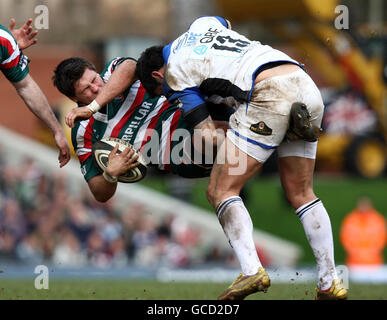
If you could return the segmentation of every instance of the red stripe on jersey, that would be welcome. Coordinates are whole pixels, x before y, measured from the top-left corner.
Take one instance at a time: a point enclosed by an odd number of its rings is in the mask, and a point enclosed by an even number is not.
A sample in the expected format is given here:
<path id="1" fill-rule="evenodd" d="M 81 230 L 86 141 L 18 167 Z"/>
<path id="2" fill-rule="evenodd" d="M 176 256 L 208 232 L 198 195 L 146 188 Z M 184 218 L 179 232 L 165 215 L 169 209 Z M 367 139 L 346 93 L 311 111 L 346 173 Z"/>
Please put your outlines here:
<path id="1" fill-rule="evenodd" d="M 92 131 L 93 133 L 92 126 L 95 119 L 93 118 L 95 117 L 91 117 L 85 129 L 84 140 L 84 148 L 86 148 L 91 149 L 92 147 Z"/>
<path id="2" fill-rule="evenodd" d="M 181 115 L 181 109 L 179 109 L 181 108 L 177 109 L 174 115 L 171 123 L 171 127 L 170 138 L 171 140 L 173 132 L 176 130 L 178 123 L 179 120 Z"/>
<path id="3" fill-rule="evenodd" d="M 128 120 L 132 115 L 136 108 L 137 107 L 141 104 L 143 100 L 145 95 L 145 90 L 141 83 L 140 86 L 137 92 L 137 94 L 132 104 L 128 110 L 125 114 L 117 124 L 112 131 L 111 136 L 116 138 Z"/>
<path id="4" fill-rule="evenodd" d="M 151 120 L 146 130 L 140 149 L 150 140 L 153 134 L 155 128 L 161 115 L 170 105 L 167 99 L 165 101 L 162 106 L 158 112 Z"/>
<path id="5" fill-rule="evenodd" d="M 173 134 L 177 127 L 178 123 L 181 113 L 180 109 L 177 109 L 174 114 L 171 121 L 170 130 L 165 152 L 165 156 L 164 163 L 165 163 L 164 170 L 169 171 L 170 171 L 170 164 L 171 160 L 170 158 L 171 152 L 171 148 L 172 138 Z"/>
<path id="6" fill-rule="evenodd" d="M 9 57 L 11 57 L 11 56 L 15 51 L 10 40 L 4 37 L 0 37 L 0 45 L 7 49 Z M 14 67 L 18 64 L 20 59 L 20 55 L 16 57 L 16 58 L 9 62 L 5 64 L 2 64 L 1 67 L 3 69 L 9 69 Z"/>
<path id="7" fill-rule="evenodd" d="M 1 65 L 1 68 L 4 69 L 9 69 L 14 67 L 18 64 L 20 59 L 20 55 L 18 56 L 13 60 L 8 63 L 4 64 Z"/>
<path id="8" fill-rule="evenodd" d="M 88 153 L 78 156 L 79 161 L 82 163 L 88 159 L 92 154 L 93 153 L 89 152 Z"/>
<path id="9" fill-rule="evenodd" d="M 113 73 L 114 71 L 115 65 L 119 59 L 115 59 L 111 64 L 110 72 Z"/>
<path id="10" fill-rule="evenodd" d="M 14 51 L 12 44 L 10 40 L 4 37 L 0 36 L 0 45 L 6 48 L 8 52 L 9 56 L 10 56 L 14 53 L 15 49 Z"/>
<path id="11" fill-rule="evenodd" d="M 83 148 L 91 149 L 92 145 L 92 126 L 95 119 L 93 118 L 95 117 L 91 117 L 88 121 L 88 123 L 85 129 L 85 132 L 83 138 Z M 91 152 L 89 152 L 78 156 L 79 161 L 82 163 L 88 159 L 91 155 Z"/>

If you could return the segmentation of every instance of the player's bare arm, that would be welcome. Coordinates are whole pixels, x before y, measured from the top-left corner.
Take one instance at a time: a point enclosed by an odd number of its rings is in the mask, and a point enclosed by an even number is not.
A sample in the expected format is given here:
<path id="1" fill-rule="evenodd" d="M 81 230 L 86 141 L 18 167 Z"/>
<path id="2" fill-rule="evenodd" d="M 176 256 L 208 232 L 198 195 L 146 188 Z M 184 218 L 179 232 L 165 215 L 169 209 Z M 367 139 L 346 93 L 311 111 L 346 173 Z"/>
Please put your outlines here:
<path id="1" fill-rule="evenodd" d="M 57 146 L 59 150 L 59 154 L 58 158 L 61 168 L 68 163 L 70 159 L 70 151 L 69 146 L 62 129 L 46 99 L 42 91 L 30 75 L 27 75 L 24 79 L 18 82 L 12 83 L 20 96 L 24 101 L 28 108 L 41 120 L 47 125 L 52 132 Z"/>
<path id="2" fill-rule="evenodd" d="M 128 147 L 121 153 L 117 155 L 118 148 L 118 144 L 111 152 L 109 156 L 109 160 L 107 168 L 103 175 L 99 175 L 92 178 L 88 180 L 88 185 L 96 200 L 100 202 L 105 202 L 109 200 L 115 193 L 117 186 L 117 177 L 140 164 L 137 162 L 138 156 L 137 154 L 136 156 L 134 150 Z"/>
<path id="3" fill-rule="evenodd" d="M 18 45 L 21 50 L 25 49 L 37 43 L 36 35 L 39 34 L 37 30 L 32 31 L 33 29 L 31 25 L 32 21 L 32 19 L 31 18 L 27 20 L 25 24 L 20 28 L 19 29 L 15 29 L 15 25 L 16 23 L 15 19 L 12 18 L 10 22 L 9 29 L 16 40 Z"/>
<path id="4" fill-rule="evenodd" d="M 122 62 L 112 74 L 109 80 L 104 87 L 100 91 L 95 99 L 96 102 L 101 106 L 105 105 L 110 102 L 116 97 L 123 93 L 127 88 L 131 86 L 134 81 L 137 80 L 135 73 L 136 67 L 136 61 L 129 59 Z"/>
<path id="5" fill-rule="evenodd" d="M 65 117 L 65 121 L 67 125 L 73 129 L 75 121 L 80 120 L 84 120 L 89 118 L 103 106 L 112 101 L 116 97 L 123 93 L 127 88 L 131 86 L 136 79 L 135 71 L 136 67 L 136 62 L 133 60 L 125 60 L 120 64 L 111 76 L 109 80 L 99 92 L 95 99 L 88 105 L 84 107 L 80 107 L 72 109 Z"/>

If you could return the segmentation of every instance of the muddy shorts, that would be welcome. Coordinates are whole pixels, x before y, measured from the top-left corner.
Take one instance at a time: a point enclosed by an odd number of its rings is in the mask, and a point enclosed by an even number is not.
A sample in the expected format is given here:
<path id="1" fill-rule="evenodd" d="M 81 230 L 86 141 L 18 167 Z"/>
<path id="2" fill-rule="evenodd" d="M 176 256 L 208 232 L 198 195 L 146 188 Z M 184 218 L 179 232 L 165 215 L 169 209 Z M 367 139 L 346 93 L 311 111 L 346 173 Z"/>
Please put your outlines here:
<path id="1" fill-rule="evenodd" d="M 236 112 L 230 118 L 230 128 L 227 133 L 228 139 L 240 149 L 260 162 L 265 162 L 277 148 L 279 157 L 297 156 L 301 157 L 315 159 L 317 147 L 317 142 L 309 142 L 301 140 L 287 141 L 285 136 L 289 126 L 290 109 L 294 102 L 301 102 L 305 104 L 311 116 L 311 120 L 312 124 L 320 127 L 322 119 L 324 107 L 323 101 L 320 93 L 316 85 L 306 72 L 301 69 L 289 74 L 276 76 L 260 81 L 254 86 L 250 102 L 239 105 Z"/>

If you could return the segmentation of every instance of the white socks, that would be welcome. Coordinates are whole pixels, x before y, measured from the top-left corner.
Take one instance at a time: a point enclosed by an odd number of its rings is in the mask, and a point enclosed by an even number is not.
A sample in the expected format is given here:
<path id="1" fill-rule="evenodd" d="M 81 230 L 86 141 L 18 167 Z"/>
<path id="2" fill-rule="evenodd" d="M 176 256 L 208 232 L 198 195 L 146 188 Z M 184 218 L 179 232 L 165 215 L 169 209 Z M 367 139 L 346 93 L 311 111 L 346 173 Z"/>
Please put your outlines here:
<path id="1" fill-rule="evenodd" d="M 223 228 L 225 234 L 231 246 L 234 250 L 240 263 L 243 275 L 252 275 L 257 273 L 259 267 L 262 267 L 261 263 L 257 254 L 253 238 L 253 225 L 249 214 L 241 198 L 237 196 L 233 196 L 225 199 L 217 206 L 216 211 L 219 220 Z"/>
<path id="2" fill-rule="evenodd" d="M 296 213 L 300 219 L 304 228 L 307 238 L 316 259 L 319 283 L 318 285 L 320 289 L 325 290 L 329 289 L 333 280 L 338 278 L 335 267 L 334 258 L 333 238 L 330 220 L 327 212 L 320 199 L 316 199 L 302 206 L 296 210 Z"/>
<path id="3" fill-rule="evenodd" d="M 309 243 L 316 259 L 319 283 L 319 288 L 323 290 L 329 289 L 333 280 L 338 278 L 335 267 L 334 256 L 333 239 L 330 220 L 328 214 L 320 200 L 316 199 L 298 208 L 296 212 L 302 223 Z M 225 199 L 217 206 L 216 211 L 219 220 L 223 228 L 224 232 L 240 263 L 243 275 L 254 275 L 262 265 L 257 254 L 253 238 L 253 225 L 249 214 L 241 198 L 237 196 L 233 196 Z"/>

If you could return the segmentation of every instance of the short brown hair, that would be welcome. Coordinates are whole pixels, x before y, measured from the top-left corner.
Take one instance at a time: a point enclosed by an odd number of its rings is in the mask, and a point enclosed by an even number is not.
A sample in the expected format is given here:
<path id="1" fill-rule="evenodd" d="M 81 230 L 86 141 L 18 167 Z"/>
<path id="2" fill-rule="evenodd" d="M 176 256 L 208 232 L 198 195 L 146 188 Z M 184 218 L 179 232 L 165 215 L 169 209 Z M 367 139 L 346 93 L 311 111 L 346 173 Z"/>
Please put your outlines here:
<path id="1" fill-rule="evenodd" d="M 86 69 L 90 69 L 96 71 L 95 66 L 89 61 L 83 58 L 77 57 L 73 57 L 62 61 L 56 68 L 53 75 L 52 80 L 55 87 L 57 87 L 60 92 L 68 97 L 75 97 L 75 90 L 74 86 L 77 81 L 81 78 L 84 73 Z"/>

